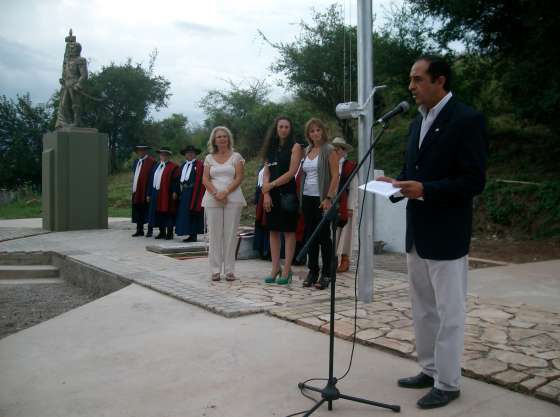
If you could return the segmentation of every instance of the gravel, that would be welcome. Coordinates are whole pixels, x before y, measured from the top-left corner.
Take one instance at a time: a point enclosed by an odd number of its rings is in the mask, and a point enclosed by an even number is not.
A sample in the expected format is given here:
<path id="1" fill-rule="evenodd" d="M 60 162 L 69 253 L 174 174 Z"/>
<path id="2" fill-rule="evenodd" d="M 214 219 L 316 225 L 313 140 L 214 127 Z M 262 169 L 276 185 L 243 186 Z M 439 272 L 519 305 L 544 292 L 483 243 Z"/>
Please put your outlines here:
<path id="1" fill-rule="evenodd" d="M 0 339 L 24 329 L 28 328 L 85 304 L 98 298 L 90 294 L 85 290 L 66 282 L 57 284 L 0 284 Z"/>

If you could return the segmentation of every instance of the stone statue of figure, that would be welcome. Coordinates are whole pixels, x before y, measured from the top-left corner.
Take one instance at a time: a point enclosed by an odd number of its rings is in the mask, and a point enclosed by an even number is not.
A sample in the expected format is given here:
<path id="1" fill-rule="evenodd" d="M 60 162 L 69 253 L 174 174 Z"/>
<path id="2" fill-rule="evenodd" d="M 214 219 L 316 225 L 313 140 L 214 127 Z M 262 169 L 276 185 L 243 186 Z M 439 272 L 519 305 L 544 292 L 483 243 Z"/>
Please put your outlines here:
<path id="1" fill-rule="evenodd" d="M 70 29 L 69 35 L 65 38 L 66 46 L 63 64 L 62 75 L 60 79 L 61 89 L 56 128 L 71 127 L 81 127 L 82 97 L 84 95 L 83 86 L 88 77 L 87 64 L 86 59 L 80 56 L 82 48 L 80 43 L 76 43 L 76 37 L 72 35 L 72 29 Z"/>

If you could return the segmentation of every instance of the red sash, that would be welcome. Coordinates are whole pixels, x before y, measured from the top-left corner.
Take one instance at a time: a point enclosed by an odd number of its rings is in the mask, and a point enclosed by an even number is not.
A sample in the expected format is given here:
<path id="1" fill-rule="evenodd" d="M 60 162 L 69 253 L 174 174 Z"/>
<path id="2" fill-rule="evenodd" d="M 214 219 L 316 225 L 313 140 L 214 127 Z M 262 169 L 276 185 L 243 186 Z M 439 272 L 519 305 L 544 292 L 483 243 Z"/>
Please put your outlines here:
<path id="1" fill-rule="evenodd" d="M 141 167 L 136 190 L 133 194 L 133 204 L 141 204 L 146 203 L 146 199 L 150 177 L 150 174 L 155 163 L 155 161 L 152 157 L 148 156 L 143 162 Z"/>
<path id="2" fill-rule="evenodd" d="M 348 220 L 348 199 L 349 191 L 347 188 L 341 196 L 339 202 L 339 221 L 345 224 Z M 340 186 L 345 184 L 348 178 L 356 166 L 356 162 L 348 160 L 345 160 L 343 164 L 340 176 Z"/>
<path id="3" fill-rule="evenodd" d="M 172 200 L 172 193 L 177 192 L 176 188 L 177 188 L 176 184 L 179 174 L 178 165 L 171 161 L 168 161 L 163 171 L 157 199 L 157 212 L 172 214 L 176 212 L 178 200 Z"/>
<path id="4" fill-rule="evenodd" d="M 202 182 L 204 166 L 203 162 L 200 160 L 196 160 L 195 165 L 194 163 L 196 176 L 195 177 L 195 181 L 193 185 L 193 193 L 192 195 L 189 209 L 194 212 L 199 213 L 203 210 L 201 203 L 205 192 L 205 188 Z"/>

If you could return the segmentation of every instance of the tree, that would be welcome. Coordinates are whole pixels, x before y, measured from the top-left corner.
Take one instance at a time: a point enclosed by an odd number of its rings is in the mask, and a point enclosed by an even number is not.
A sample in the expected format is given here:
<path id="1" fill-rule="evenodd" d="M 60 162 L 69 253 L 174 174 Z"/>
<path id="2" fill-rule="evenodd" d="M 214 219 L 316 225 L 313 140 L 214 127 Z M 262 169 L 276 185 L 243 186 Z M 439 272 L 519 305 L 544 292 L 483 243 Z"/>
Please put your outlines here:
<path id="1" fill-rule="evenodd" d="M 93 96 L 101 97 L 102 101 L 87 100 L 84 115 L 84 120 L 87 126 L 95 127 L 100 131 L 108 134 L 111 159 L 111 170 L 117 169 L 120 163 L 128 157 L 134 146 L 142 136 L 144 124 L 151 112 L 166 107 L 169 96 L 170 82 L 162 76 L 153 74 L 157 52 L 150 56 L 149 67 L 145 68 L 140 64 L 133 64 L 129 58 L 122 66 L 112 63 L 108 66 L 104 66 L 98 73 L 92 73 L 89 78 L 86 89 Z"/>
<path id="2" fill-rule="evenodd" d="M 352 56 L 350 62 L 346 64 L 344 55 L 345 43 L 356 46 L 356 28 L 345 26 L 339 6 L 333 3 L 325 12 L 315 12 L 312 18 L 313 24 L 300 22 L 301 32 L 297 38 L 292 43 L 276 43 L 269 40 L 264 33 L 260 30 L 261 37 L 280 53 L 280 58 L 271 67 L 272 71 L 283 74 L 287 77 L 287 81 L 281 85 L 295 92 L 296 96 L 305 101 L 312 104 L 319 112 L 333 116 L 335 108 L 339 102 L 356 100 L 356 89 L 350 90 L 350 79 L 356 80 L 356 54 L 351 54 L 348 50 L 348 57 Z M 346 121 L 339 121 L 340 126 L 350 141 L 353 133 Z"/>
<path id="3" fill-rule="evenodd" d="M 5 96 L 0 96 L 0 167 L 0 188 L 6 188 L 13 189 L 28 185 L 35 187 L 40 187 L 41 181 L 41 166 L 42 138 L 43 134 L 52 129 L 54 125 L 53 108 L 49 105 L 33 105 L 28 94 L 21 96 L 17 96 L 16 100 L 9 99 Z"/>
<path id="4" fill-rule="evenodd" d="M 259 150 L 269 125 L 280 110 L 278 106 L 268 101 L 269 90 L 264 81 L 252 81 L 246 88 L 229 81 L 229 90 L 212 90 L 198 103 L 207 116 L 205 127 L 209 130 L 216 126 L 221 125 L 228 127 L 233 133 L 236 148 L 246 156 L 254 156 Z"/>
<path id="5" fill-rule="evenodd" d="M 315 12 L 311 24 L 300 22 L 301 34 L 291 43 L 275 43 L 269 40 L 261 33 L 262 37 L 280 53 L 280 59 L 270 67 L 275 72 L 284 74 L 287 78 L 286 87 L 294 91 L 297 97 L 313 105 L 318 111 L 335 120 L 334 110 L 337 104 L 344 101 L 357 101 L 357 91 L 355 87 L 350 88 L 351 84 L 356 85 L 357 79 L 357 32 L 356 27 L 345 24 L 340 8 L 336 5 L 331 5 L 325 12 Z M 374 69 L 375 85 L 385 84 L 390 87 L 375 99 L 375 113 L 379 112 L 389 104 L 393 105 L 409 95 L 407 91 L 409 69 L 415 58 L 422 54 L 435 49 L 435 44 L 430 41 L 430 21 L 425 17 L 421 19 L 411 15 L 410 10 L 392 8 L 390 22 L 378 32 L 373 34 L 374 54 Z M 341 130 L 348 141 L 353 142 L 353 131 L 348 121 L 336 119 Z"/>
<path id="6" fill-rule="evenodd" d="M 511 101 L 511 108 L 520 116 L 534 122 L 550 125 L 556 129 L 560 129 L 560 123 L 556 114 L 560 104 L 560 44 L 557 40 L 557 18 L 560 14 L 560 6 L 558 2 L 543 0 L 472 0 L 452 1 L 430 0 L 408 0 L 413 12 L 432 16 L 440 20 L 440 29 L 436 32 L 441 45 L 447 45 L 453 41 L 459 41 L 488 59 L 493 59 L 495 70 L 501 79 L 504 92 Z"/>

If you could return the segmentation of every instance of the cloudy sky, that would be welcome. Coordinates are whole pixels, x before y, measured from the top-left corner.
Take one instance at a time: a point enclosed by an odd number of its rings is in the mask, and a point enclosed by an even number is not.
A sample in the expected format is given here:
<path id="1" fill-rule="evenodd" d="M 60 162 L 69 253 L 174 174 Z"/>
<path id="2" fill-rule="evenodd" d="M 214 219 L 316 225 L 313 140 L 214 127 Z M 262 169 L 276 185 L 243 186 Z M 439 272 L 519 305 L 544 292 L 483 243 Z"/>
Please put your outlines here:
<path id="1" fill-rule="evenodd" d="M 57 88 L 65 45 L 64 39 L 70 27 L 83 47 L 82 55 L 89 60 L 90 71 L 96 71 L 111 62 L 122 63 L 129 57 L 135 62 L 147 63 L 150 52 L 157 48 L 159 53 L 155 72 L 164 76 L 171 82 L 171 97 L 168 108 L 155 115 L 159 119 L 175 112 L 186 114 L 190 121 L 201 122 L 204 116 L 197 103 L 210 90 L 227 88 L 227 80 L 241 83 L 256 79 L 267 79 L 274 88 L 272 97 L 277 100 L 289 94 L 274 86 L 277 77 L 269 72 L 269 66 L 278 57 L 275 50 L 261 40 L 257 32 L 260 28 L 273 42 L 290 42 L 299 32 L 298 21 L 309 21 L 313 9 L 322 11 L 336 0 L 71 0 L 0 0 L 0 94 L 10 97 L 29 92 L 33 102 L 45 102 Z M 400 4 L 399 0 L 373 0 L 373 10 L 379 23 L 391 3 Z M 345 11 L 347 21 L 356 22 L 356 0 L 339 0 L 338 3 Z"/>

